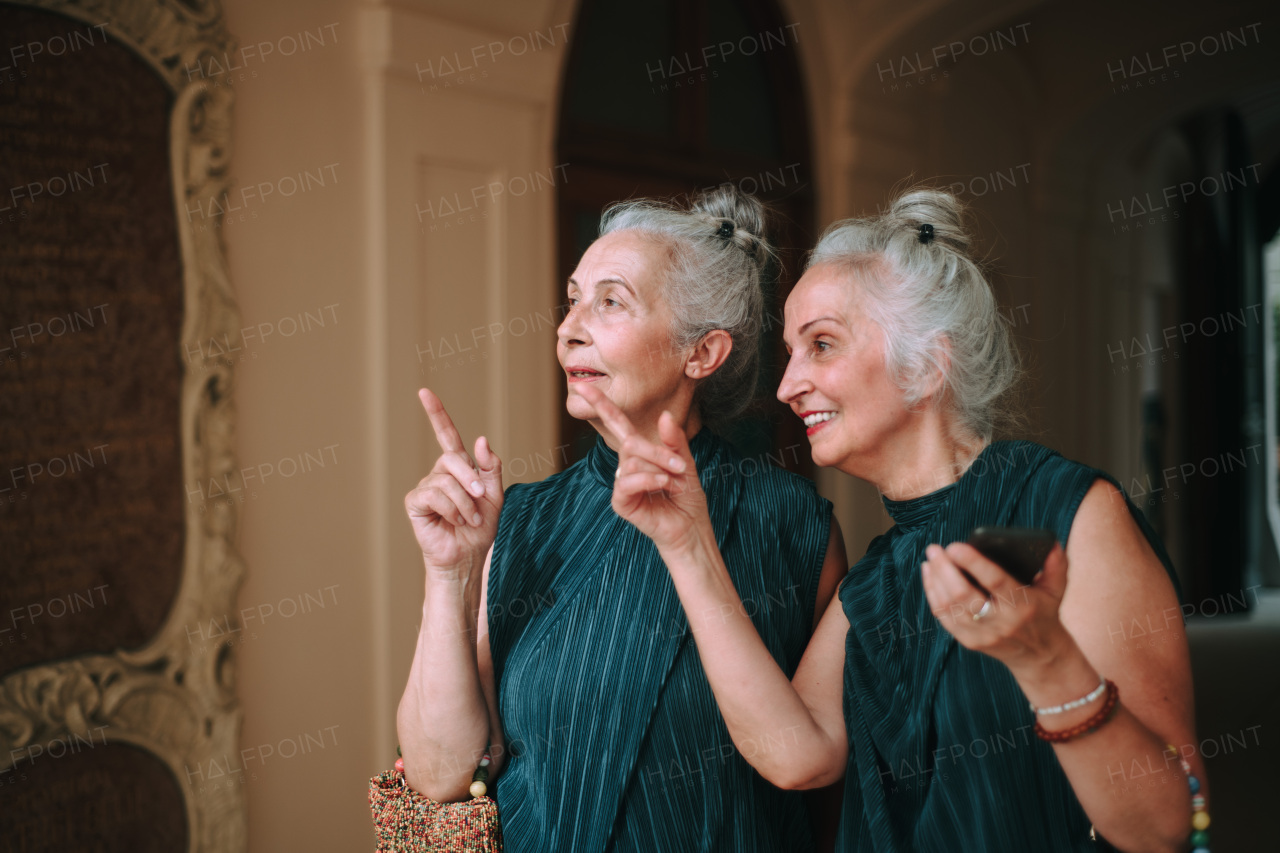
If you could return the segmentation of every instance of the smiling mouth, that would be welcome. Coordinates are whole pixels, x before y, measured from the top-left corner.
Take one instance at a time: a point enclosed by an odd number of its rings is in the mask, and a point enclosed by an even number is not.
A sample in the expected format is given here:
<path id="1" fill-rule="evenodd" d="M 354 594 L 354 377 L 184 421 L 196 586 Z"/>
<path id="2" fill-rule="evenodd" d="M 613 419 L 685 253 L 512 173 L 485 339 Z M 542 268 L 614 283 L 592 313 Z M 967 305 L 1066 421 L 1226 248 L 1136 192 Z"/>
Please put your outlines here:
<path id="1" fill-rule="evenodd" d="M 837 413 L 830 411 L 823 412 L 814 412 L 808 413 L 803 416 L 803 421 L 806 427 L 811 429 L 834 418 Z"/>

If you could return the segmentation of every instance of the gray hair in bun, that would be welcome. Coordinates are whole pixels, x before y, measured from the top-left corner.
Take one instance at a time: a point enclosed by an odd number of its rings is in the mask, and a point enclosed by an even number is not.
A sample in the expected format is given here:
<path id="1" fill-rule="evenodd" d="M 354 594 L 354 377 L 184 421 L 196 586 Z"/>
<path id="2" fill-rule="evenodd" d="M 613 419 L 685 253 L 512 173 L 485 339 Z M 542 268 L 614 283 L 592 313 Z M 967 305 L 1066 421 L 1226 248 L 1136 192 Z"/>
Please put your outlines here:
<path id="1" fill-rule="evenodd" d="M 954 194 L 934 188 L 914 188 L 897 197 L 886 212 L 874 217 L 840 221 L 826 229 L 810 257 L 807 267 L 828 264 L 847 271 L 856 283 L 860 307 L 884 333 L 886 366 L 897 385 L 905 392 L 908 405 L 917 405 L 940 373 L 949 393 L 945 396 L 962 426 L 979 439 L 990 439 L 996 428 L 1020 421 L 1008 399 L 1021 374 L 1021 363 L 1009 329 L 1009 321 L 999 313 L 993 289 L 982 269 L 970 256 L 970 237 L 964 225 L 964 205 Z"/>
<path id="2" fill-rule="evenodd" d="M 763 274 L 774 253 L 766 237 L 766 209 L 760 201 L 729 183 L 697 194 L 686 206 L 646 198 L 616 203 L 605 210 L 600 223 L 600 235 L 628 229 L 643 233 L 670 249 L 664 280 L 666 298 L 674 316 L 672 343 L 678 349 L 692 348 L 710 331 L 719 329 L 730 333 L 733 348 L 723 365 L 698 386 L 695 399 L 704 422 L 720 430 L 746 409 L 754 399 L 758 382 L 760 338 L 764 311 Z"/>

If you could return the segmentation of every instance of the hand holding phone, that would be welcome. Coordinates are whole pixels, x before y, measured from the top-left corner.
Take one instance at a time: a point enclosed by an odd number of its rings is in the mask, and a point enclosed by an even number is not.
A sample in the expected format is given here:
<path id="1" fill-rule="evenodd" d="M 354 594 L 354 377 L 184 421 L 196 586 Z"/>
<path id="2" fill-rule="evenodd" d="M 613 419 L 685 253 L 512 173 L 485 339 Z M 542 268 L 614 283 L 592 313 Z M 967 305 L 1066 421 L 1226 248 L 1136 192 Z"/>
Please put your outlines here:
<path id="1" fill-rule="evenodd" d="M 1056 535 L 1051 530 L 1035 528 L 984 526 L 973 530 L 968 539 L 969 544 L 1021 583 L 1030 585 L 1042 569 L 1047 557 L 1057 543 Z"/>

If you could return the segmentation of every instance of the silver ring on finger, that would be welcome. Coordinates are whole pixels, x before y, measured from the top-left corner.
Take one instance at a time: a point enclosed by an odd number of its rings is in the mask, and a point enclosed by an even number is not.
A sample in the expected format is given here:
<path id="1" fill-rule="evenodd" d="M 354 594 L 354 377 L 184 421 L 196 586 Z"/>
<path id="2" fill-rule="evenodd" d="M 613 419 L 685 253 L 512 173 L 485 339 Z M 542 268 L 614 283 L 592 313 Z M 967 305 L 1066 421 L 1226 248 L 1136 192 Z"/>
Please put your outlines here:
<path id="1" fill-rule="evenodd" d="M 992 604 L 990 599 L 986 599 L 980 609 L 972 614 L 972 618 L 975 622 L 981 620 L 989 613 L 992 608 Z"/>
<path id="2" fill-rule="evenodd" d="M 621 467 L 620 466 L 616 469 L 615 474 L 615 480 L 619 479 L 620 478 L 622 473 L 621 471 Z"/>

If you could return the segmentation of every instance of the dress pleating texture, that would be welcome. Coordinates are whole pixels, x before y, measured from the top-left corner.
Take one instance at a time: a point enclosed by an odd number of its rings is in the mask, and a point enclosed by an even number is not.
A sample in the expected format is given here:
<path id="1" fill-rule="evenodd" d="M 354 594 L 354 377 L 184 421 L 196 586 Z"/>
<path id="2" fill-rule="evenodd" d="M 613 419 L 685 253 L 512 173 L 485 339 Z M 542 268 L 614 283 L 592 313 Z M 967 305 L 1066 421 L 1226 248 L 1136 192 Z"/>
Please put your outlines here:
<path id="1" fill-rule="evenodd" d="M 716 705 L 670 576 L 651 541 L 613 511 L 610 504 L 618 456 L 599 439 L 586 459 L 539 483 L 512 486 L 507 493 L 491 561 L 487 612 L 500 708 L 509 759 L 495 786 L 508 851 L 516 853 L 623 851 L 807 851 L 813 848 L 801 795 L 779 790 L 762 779 L 735 748 Z M 753 459 L 744 459 L 706 428 L 690 442 L 718 543 L 744 606 L 774 658 L 790 677 L 800 660 L 812 628 L 817 588 L 829 536 L 831 507 L 806 480 Z M 775 742 L 743 746 L 744 752 L 778 747 L 785 732 Z"/>
<path id="2" fill-rule="evenodd" d="M 1044 853 L 1111 849 L 1089 839 L 1090 825 L 1050 746 L 1034 736 L 1035 714 L 1005 664 L 959 645 L 931 614 L 919 574 L 926 546 L 967 539 L 971 529 L 985 524 L 1051 528 L 1065 548 L 1072 522 L 1087 491 L 1100 477 L 1120 486 L 1103 472 L 1066 459 L 1037 443 L 1001 441 L 988 445 L 958 482 L 916 499 L 883 502 L 896 525 L 874 540 L 843 582 L 839 593 L 850 627 L 846 644 L 844 707 L 850 752 L 837 850 L 873 853 L 922 851 L 982 851 L 986 853 Z M 1168 555 L 1140 512 L 1128 501 L 1130 511 L 1178 588 Z"/>

